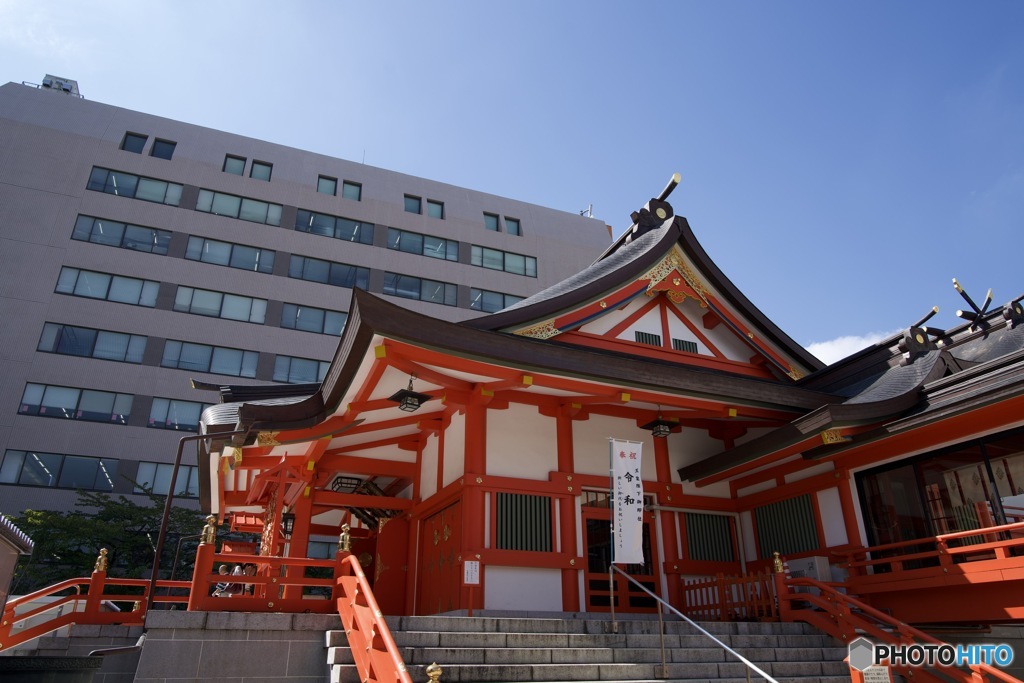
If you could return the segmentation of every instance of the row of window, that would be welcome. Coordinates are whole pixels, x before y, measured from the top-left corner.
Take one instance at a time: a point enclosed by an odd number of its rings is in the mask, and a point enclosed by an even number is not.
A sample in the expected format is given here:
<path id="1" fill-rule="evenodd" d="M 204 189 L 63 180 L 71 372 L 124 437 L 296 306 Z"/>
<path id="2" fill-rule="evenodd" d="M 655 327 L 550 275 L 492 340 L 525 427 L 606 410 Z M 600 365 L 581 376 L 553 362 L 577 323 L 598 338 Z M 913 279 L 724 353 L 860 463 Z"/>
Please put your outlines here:
<path id="1" fill-rule="evenodd" d="M 138 154 L 142 154 L 148 140 L 148 136 L 136 133 L 127 132 L 124 137 L 121 144 L 121 149 L 127 151 Z M 150 156 L 167 160 L 171 159 L 176 147 L 176 142 L 155 138 L 150 151 Z"/>
<path id="2" fill-rule="evenodd" d="M 470 309 L 486 312 L 495 312 L 503 309 L 523 300 L 524 298 L 508 294 L 475 288 L 471 288 L 470 293 Z"/>
<path id="3" fill-rule="evenodd" d="M 127 132 L 122 141 L 121 150 L 142 154 L 149 137 L 141 134 Z M 222 167 L 223 172 L 244 177 L 248 161 L 246 157 L 227 154 Z M 176 148 L 176 142 L 155 138 L 149 156 L 170 160 Z M 249 177 L 269 182 L 271 178 L 273 165 L 268 162 L 253 160 L 249 166 Z M 338 178 L 322 175 L 318 175 L 316 192 L 337 196 Z M 342 184 L 342 198 L 361 202 L 362 184 L 343 179 Z M 404 198 L 405 212 L 423 214 L 424 201 L 422 197 L 406 194 Z M 437 200 L 425 199 L 426 215 L 431 218 L 444 219 L 444 203 Z M 484 213 L 485 229 L 496 231 L 500 231 L 500 219 L 498 215 Z M 505 232 L 512 235 L 521 235 L 519 219 L 505 217 Z"/>
<path id="4" fill-rule="evenodd" d="M 24 415 L 51 417 L 91 422 L 126 424 L 130 417 L 134 395 L 63 386 L 26 383 L 18 413 Z M 201 412 L 212 404 L 155 397 L 153 401 L 147 427 L 180 431 L 197 431 Z"/>
<path id="5" fill-rule="evenodd" d="M 244 175 L 247 158 L 230 155 L 226 155 L 222 170 L 227 173 L 242 176 Z M 253 160 L 250 169 L 250 177 L 255 179 L 269 182 L 272 174 L 272 164 L 255 160 Z"/>
<path id="6" fill-rule="evenodd" d="M 73 238 L 133 249 L 165 254 L 170 232 L 81 216 L 73 234 Z M 161 181 L 96 167 L 91 175 L 87 189 L 133 198 L 179 205 L 182 186 Z M 280 226 L 283 207 L 278 204 L 200 188 L 196 210 L 267 225 Z M 372 244 L 374 227 L 372 223 L 299 209 L 296 213 L 295 230 L 365 244 Z M 458 242 L 389 227 L 387 248 L 458 262 Z M 473 245 L 471 263 L 477 266 L 533 277 L 537 276 L 536 257 Z M 506 231 L 514 225 L 518 235 L 518 221 L 505 217 Z M 485 214 L 490 219 L 498 220 L 497 216 Z M 428 215 L 432 205 L 428 199 Z M 439 210 L 443 217 L 443 204 Z"/>
<path id="7" fill-rule="evenodd" d="M 114 490 L 121 462 L 115 459 L 18 450 L 7 450 L 0 466 L 0 484 L 88 490 L 110 492 Z M 132 493 L 143 493 L 147 491 L 160 495 L 167 495 L 173 470 L 172 464 L 141 461 L 138 465 Z M 196 466 L 180 466 L 177 477 L 175 497 L 199 497 L 199 472 Z"/>

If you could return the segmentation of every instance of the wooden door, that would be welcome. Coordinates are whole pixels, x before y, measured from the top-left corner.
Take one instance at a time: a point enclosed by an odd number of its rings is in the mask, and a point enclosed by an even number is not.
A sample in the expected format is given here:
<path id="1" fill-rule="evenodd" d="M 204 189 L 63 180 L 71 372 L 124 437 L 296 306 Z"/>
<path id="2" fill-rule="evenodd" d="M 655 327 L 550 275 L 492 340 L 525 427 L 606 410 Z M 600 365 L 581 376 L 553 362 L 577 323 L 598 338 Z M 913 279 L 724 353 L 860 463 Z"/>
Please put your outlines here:
<path id="1" fill-rule="evenodd" d="M 420 536 L 420 558 L 417 581 L 416 615 L 429 615 L 460 609 L 461 577 L 461 566 L 459 559 L 461 548 L 461 503 L 457 502 L 423 521 Z"/>
<path id="2" fill-rule="evenodd" d="M 656 612 L 657 607 L 656 601 L 616 572 L 611 586 L 608 567 L 612 556 L 611 527 L 611 511 L 605 504 L 603 508 L 599 497 L 594 505 L 583 505 L 582 516 L 587 561 L 584 577 L 585 594 L 587 611 L 600 612 L 610 611 L 612 596 L 614 594 L 615 610 L 627 613 Z M 659 595 L 658 559 L 656 555 L 656 544 L 652 543 L 654 516 L 645 512 L 643 526 L 644 564 L 616 565 L 654 594 Z"/>
<path id="3" fill-rule="evenodd" d="M 376 552 L 373 577 L 373 591 L 379 607 L 385 615 L 406 615 L 406 602 L 409 559 L 408 537 L 409 533 L 409 521 L 404 515 L 392 518 L 382 518 L 376 540 Z"/>

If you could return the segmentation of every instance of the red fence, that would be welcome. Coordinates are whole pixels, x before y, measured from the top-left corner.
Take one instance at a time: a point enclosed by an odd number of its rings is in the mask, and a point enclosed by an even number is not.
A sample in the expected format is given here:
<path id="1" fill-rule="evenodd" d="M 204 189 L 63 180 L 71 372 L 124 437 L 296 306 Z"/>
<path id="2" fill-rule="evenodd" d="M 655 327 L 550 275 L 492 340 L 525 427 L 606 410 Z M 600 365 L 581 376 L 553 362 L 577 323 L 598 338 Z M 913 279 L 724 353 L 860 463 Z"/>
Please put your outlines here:
<path id="1" fill-rule="evenodd" d="M 683 579 L 683 597 L 684 603 L 680 610 L 693 620 L 723 621 L 778 620 L 772 575 L 766 572 L 762 574 L 728 577 L 721 574 L 711 578 Z"/>

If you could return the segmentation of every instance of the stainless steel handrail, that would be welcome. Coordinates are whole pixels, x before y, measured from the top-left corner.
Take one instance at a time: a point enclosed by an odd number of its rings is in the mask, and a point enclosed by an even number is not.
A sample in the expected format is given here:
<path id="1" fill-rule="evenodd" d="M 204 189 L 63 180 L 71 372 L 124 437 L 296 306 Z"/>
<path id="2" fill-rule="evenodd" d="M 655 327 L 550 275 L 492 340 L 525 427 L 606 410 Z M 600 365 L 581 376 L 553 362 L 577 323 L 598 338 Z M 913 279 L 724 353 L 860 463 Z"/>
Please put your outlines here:
<path id="1" fill-rule="evenodd" d="M 613 565 L 609 569 L 620 574 L 652 598 L 695 628 L 715 642 L 723 649 L 733 655 L 752 670 L 771 683 L 778 683 L 778 681 L 765 672 L 756 665 L 724 643 L 702 627 L 658 596 L 653 593 L 632 577 L 617 567 Z M 618 629 L 614 621 L 614 611 L 613 614 L 613 631 Z M 611 600 L 613 605 L 615 597 L 613 593 Z M 747 676 L 749 681 L 749 670 Z M 663 660 L 663 667 L 666 665 Z"/>

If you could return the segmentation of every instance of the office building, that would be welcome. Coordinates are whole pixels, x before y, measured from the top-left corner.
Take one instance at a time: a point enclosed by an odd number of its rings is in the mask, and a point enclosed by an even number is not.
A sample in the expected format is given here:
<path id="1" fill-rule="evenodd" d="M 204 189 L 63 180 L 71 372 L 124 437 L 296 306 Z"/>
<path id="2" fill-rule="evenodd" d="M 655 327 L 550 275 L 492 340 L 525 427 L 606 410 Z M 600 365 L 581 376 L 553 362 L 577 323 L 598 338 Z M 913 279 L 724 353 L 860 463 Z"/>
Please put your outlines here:
<path id="1" fill-rule="evenodd" d="M 141 484 L 165 493 L 179 438 L 196 430 L 203 407 L 218 400 L 217 393 L 192 389 L 190 379 L 206 385 L 320 382 L 336 349 L 355 288 L 362 288 L 421 313 L 454 322 L 502 309 L 586 267 L 612 242 L 608 225 L 586 217 L 83 99 L 72 80 L 49 76 L 39 85 L 8 83 L 0 88 L 0 301 L 3 377 L 0 386 L 0 512 L 17 515 L 27 507 L 69 509 L 76 501 L 75 488 L 133 494 Z M 196 467 L 190 462 L 175 487 L 186 497 L 197 495 Z"/>

